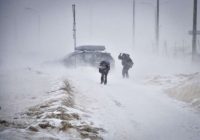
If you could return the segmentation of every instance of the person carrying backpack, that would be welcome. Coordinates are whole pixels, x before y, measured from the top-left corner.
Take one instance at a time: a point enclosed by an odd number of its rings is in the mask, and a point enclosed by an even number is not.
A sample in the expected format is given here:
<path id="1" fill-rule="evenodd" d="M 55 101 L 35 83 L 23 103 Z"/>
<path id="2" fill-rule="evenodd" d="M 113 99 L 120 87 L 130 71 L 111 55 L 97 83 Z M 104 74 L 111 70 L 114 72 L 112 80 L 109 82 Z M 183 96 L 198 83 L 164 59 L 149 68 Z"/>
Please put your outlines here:
<path id="1" fill-rule="evenodd" d="M 101 84 L 102 84 L 106 85 L 107 83 L 107 76 L 110 69 L 110 63 L 107 61 L 101 61 L 99 67 L 99 71 L 101 74 Z"/>
<path id="2" fill-rule="evenodd" d="M 128 72 L 131 67 L 132 69 L 133 64 L 134 64 L 132 60 L 129 55 L 129 54 L 124 53 L 120 53 L 118 57 L 118 59 L 122 61 L 122 67 L 123 65 L 122 74 L 123 78 L 129 78 L 129 76 Z"/>

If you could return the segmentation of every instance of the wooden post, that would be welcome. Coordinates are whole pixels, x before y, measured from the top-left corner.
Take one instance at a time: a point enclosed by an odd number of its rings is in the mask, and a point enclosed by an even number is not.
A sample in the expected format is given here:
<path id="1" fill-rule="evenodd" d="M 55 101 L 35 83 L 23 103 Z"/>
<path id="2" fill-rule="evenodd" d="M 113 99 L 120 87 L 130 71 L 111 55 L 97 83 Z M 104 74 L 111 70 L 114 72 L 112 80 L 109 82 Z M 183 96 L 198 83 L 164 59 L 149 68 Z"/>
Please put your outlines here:
<path id="1" fill-rule="evenodd" d="M 197 52 L 196 53 L 196 48 L 197 42 L 196 42 L 197 28 L 197 0 L 194 0 L 193 16 L 193 26 L 192 41 L 192 58 L 194 61 L 195 56 Z"/>
<path id="2" fill-rule="evenodd" d="M 73 32 L 74 46 L 74 52 L 76 49 L 76 17 L 75 8 L 75 4 L 72 5 L 73 17 Z"/>
<path id="3" fill-rule="evenodd" d="M 156 47 L 158 48 L 156 48 L 159 53 L 159 9 L 160 11 L 159 6 L 159 0 L 157 0 L 156 9 L 156 32 L 155 30 L 156 34 Z"/>

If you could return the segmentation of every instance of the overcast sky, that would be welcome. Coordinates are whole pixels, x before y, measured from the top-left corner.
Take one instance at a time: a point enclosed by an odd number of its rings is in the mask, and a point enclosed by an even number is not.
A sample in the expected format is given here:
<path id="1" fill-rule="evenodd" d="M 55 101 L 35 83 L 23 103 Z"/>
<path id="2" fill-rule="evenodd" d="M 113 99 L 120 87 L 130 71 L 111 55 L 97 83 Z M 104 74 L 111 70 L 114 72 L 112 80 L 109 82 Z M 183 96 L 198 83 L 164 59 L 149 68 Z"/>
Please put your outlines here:
<path id="1" fill-rule="evenodd" d="M 40 54 L 45 55 L 55 55 L 62 56 L 73 50 L 72 25 L 72 3 L 76 4 L 77 20 L 77 44 L 80 45 L 89 44 L 106 45 L 107 50 L 119 52 L 129 51 L 132 47 L 132 25 L 133 13 L 132 0 L 0 0 L 0 45 L 1 59 L 8 54 L 14 54 L 21 55 L 25 54 L 30 55 Z M 193 0 L 160 0 L 160 43 L 162 46 L 164 41 L 168 42 L 169 46 L 173 46 L 175 42 L 180 46 L 184 40 L 187 45 L 191 45 L 191 35 L 188 35 L 188 31 L 192 29 Z M 136 0 L 135 22 L 136 48 L 152 48 L 152 45 L 155 44 L 155 12 L 156 0 Z M 198 14 L 198 29 L 200 29 L 200 14 Z M 200 8 L 200 2 L 198 2 L 198 12 Z"/>

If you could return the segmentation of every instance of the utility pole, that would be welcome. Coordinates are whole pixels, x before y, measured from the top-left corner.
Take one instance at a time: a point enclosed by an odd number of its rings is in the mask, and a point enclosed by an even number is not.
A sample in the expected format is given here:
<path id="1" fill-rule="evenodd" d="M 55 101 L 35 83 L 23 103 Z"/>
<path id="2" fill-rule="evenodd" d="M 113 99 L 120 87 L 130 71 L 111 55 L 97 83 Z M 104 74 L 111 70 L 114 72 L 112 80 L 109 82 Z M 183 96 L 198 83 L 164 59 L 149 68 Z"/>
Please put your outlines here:
<path id="1" fill-rule="evenodd" d="M 72 5 L 73 17 L 73 32 L 74 46 L 74 52 L 76 49 L 76 17 L 75 8 L 75 4 Z"/>
<path id="2" fill-rule="evenodd" d="M 159 0 L 157 0 L 156 9 L 156 30 L 155 28 L 156 36 L 156 49 L 158 50 L 155 50 L 159 52 Z"/>
<path id="3" fill-rule="evenodd" d="M 133 0 L 133 17 L 132 30 L 132 41 L 133 49 L 135 49 L 135 0 Z"/>
<path id="4" fill-rule="evenodd" d="M 192 59 L 194 60 L 196 53 L 196 48 L 197 44 L 196 40 L 197 30 L 197 0 L 194 0 L 193 16 L 193 24 L 192 39 Z"/>

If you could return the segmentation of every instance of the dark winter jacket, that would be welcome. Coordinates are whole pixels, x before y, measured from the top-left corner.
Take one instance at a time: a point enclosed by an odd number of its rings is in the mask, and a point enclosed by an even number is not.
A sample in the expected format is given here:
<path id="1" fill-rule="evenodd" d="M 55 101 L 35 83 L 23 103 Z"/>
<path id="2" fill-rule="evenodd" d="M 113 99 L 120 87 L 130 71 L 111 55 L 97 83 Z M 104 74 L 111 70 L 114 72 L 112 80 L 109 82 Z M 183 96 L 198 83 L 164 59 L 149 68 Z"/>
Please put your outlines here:
<path id="1" fill-rule="evenodd" d="M 119 54 L 118 59 L 122 60 L 122 63 L 123 67 L 127 68 L 131 68 L 133 65 L 134 64 L 132 60 L 129 55 L 130 54 L 124 54 L 126 53 L 121 54 L 120 52 L 120 56 Z"/>
<path id="2" fill-rule="evenodd" d="M 110 68 L 110 63 L 106 61 L 101 61 L 99 67 L 99 71 L 100 73 L 104 73 L 105 74 L 109 72 Z"/>

